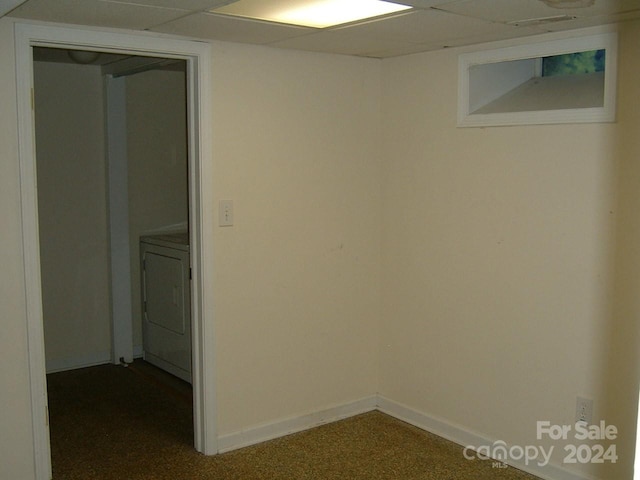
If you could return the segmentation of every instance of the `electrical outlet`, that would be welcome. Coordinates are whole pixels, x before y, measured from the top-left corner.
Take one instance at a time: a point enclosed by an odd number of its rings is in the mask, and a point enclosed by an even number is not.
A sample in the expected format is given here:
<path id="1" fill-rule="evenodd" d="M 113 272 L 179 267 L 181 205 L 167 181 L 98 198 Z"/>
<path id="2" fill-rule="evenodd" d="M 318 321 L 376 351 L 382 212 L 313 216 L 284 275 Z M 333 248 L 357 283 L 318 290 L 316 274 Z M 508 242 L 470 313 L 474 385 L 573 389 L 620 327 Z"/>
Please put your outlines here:
<path id="1" fill-rule="evenodd" d="M 576 411 L 575 422 L 584 422 L 587 424 L 592 424 L 593 404 L 593 400 L 578 396 L 576 403 Z"/>

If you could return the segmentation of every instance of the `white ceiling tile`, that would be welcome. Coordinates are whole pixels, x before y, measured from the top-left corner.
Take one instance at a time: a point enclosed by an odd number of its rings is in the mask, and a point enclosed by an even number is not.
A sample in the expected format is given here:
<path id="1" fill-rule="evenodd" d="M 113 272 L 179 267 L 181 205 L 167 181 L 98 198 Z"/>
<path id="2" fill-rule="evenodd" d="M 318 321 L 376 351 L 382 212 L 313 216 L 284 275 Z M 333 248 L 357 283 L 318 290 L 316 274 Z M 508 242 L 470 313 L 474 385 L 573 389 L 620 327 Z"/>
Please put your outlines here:
<path id="1" fill-rule="evenodd" d="M 452 2 L 459 1 L 457 0 L 389 0 L 397 3 L 412 6 L 416 8 L 421 8 L 425 9 Z"/>
<path id="2" fill-rule="evenodd" d="M 640 10 L 621 14 L 599 16 L 593 17 L 579 18 L 571 21 L 563 22 L 562 23 L 567 25 L 553 24 L 544 25 L 544 28 L 548 31 L 560 31 L 570 29 L 584 28 L 599 25 L 616 23 L 640 18 Z"/>
<path id="3" fill-rule="evenodd" d="M 473 36 L 459 38 L 448 41 L 446 45 L 448 47 L 454 47 L 472 45 L 525 37 L 547 33 L 547 31 L 534 27 L 513 27 L 513 29 L 506 32 L 496 32 Z"/>
<path id="4" fill-rule="evenodd" d="M 266 44 L 316 31 L 314 29 L 257 21 L 207 13 L 199 13 L 191 15 L 154 27 L 152 31 L 216 40 L 220 40 L 243 43 Z"/>
<path id="5" fill-rule="evenodd" d="M 24 18 L 63 23 L 144 30 L 151 26 L 166 22 L 175 18 L 185 15 L 185 10 L 160 8 L 138 5 L 117 4 L 98 0 L 30 0 L 10 13 L 12 17 Z"/>
<path id="6" fill-rule="evenodd" d="M 499 22 L 512 22 L 520 20 L 549 17 L 563 15 L 580 16 L 578 17 L 612 14 L 640 8 L 640 0 L 597 0 L 593 6 L 585 8 L 578 8 L 560 9 L 547 6 L 540 0 L 459 0 L 438 6 L 439 9 L 458 14 Z"/>
<path id="7" fill-rule="evenodd" d="M 571 14 L 579 17 L 586 16 L 597 16 L 618 14 L 635 10 L 640 10 L 640 0 L 596 0 L 595 4 L 591 7 L 579 9 L 566 9 L 571 12 Z"/>
<path id="8" fill-rule="evenodd" d="M 182 0 L 178 1 L 174 0 L 104 0 L 114 3 L 133 4 L 165 8 L 179 8 L 183 10 L 194 11 L 202 11 L 211 9 L 229 3 L 229 0 Z"/>
<path id="9" fill-rule="evenodd" d="M 390 47 L 377 51 L 373 51 L 367 56 L 375 58 L 389 58 L 398 56 L 407 55 L 418 53 L 437 50 L 443 48 L 440 46 L 432 46 L 416 44 L 407 44 L 397 47 Z"/>
<path id="10" fill-rule="evenodd" d="M 517 28 L 508 32 L 501 32 L 489 33 L 478 35 L 461 37 L 449 40 L 443 46 L 452 47 L 464 46 L 494 42 L 530 36 L 542 34 L 547 32 L 542 30 L 526 27 L 528 28 Z"/>
<path id="11" fill-rule="evenodd" d="M 388 18 L 341 28 L 356 34 L 365 36 L 369 38 L 380 37 L 402 42 L 426 44 L 440 43 L 445 46 L 450 40 L 487 34 L 501 34 L 510 31 L 516 27 L 499 24 L 495 24 L 486 21 L 462 16 L 436 10 L 414 10 L 408 13 Z"/>
<path id="12" fill-rule="evenodd" d="M 547 6 L 540 0 L 389 0 L 415 7 L 413 10 L 396 15 L 324 30 L 279 24 L 208 13 L 209 9 L 228 3 L 234 0 L 29 0 L 7 15 L 14 17 L 54 22 L 152 31 L 175 34 L 193 38 L 271 45 L 277 47 L 383 58 L 431 50 L 448 46 L 461 46 L 533 35 L 551 31 L 561 31 L 640 18 L 640 0 L 597 0 L 594 6 L 582 9 L 557 9 Z M 567 15 L 578 17 L 573 20 L 523 27 L 505 24 L 512 21 Z"/>
<path id="13" fill-rule="evenodd" d="M 499 22 L 508 22 L 525 19 L 544 17 L 548 17 L 562 14 L 562 11 L 546 6 L 543 2 L 532 0 L 460 0 L 436 7 L 448 12 Z"/>
<path id="14" fill-rule="evenodd" d="M 371 36 L 355 33 L 346 29 L 334 30 L 323 31 L 281 41 L 272 43 L 269 45 L 282 48 L 297 49 L 320 52 L 330 52 L 348 55 L 370 56 L 377 57 L 383 52 L 393 50 L 404 50 L 408 48 L 415 48 L 414 45 L 395 40 L 391 40 L 382 36 Z"/>

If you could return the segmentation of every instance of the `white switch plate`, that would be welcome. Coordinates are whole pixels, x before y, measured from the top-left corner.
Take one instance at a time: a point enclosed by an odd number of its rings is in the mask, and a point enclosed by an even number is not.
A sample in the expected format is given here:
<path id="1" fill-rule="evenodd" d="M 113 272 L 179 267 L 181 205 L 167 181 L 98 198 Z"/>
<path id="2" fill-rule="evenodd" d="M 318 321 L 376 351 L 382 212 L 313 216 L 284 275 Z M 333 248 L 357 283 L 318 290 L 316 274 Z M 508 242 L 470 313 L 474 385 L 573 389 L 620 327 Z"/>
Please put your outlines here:
<path id="1" fill-rule="evenodd" d="M 219 200 L 219 226 L 233 226 L 234 222 L 233 205 L 233 200 Z"/>
<path id="2" fill-rule="evenodd" d="M 588 425 L 592 423 L 593 409 L 593 401 L 594 400 L 578 396 L 576 403 L 576 411 L 575 422 L 583 422 Z"/>

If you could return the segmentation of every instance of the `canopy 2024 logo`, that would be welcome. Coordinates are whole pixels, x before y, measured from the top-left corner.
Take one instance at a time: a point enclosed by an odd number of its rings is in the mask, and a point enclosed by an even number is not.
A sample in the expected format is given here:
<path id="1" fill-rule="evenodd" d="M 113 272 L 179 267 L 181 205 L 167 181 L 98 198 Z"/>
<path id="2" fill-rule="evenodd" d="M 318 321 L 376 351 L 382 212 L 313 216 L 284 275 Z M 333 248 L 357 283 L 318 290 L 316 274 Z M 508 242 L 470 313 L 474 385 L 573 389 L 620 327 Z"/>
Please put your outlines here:
<path id="1" fill-rule="evenodd" d="M 604 445 L 593 441 L 612 441 L 617 438 L 618 430 L 614 425 L 607 425 L 603 420 L 597 425 L 589 425 L 583 422 L 578 422 L 574 425 L 557 425 L 547 421 L 537 421 L 536 438 L 540 440 L 567 441 L 573 441 L 563 446 L 565 455 L 563 460 L 564 464 L 608 463 L 616 463 L 618 458 L 615 444 Z M 508 447 L 505 441 L 499 440 L 490 445 L 478 446 L 469 445 L 464 449 L 463 454 L 466 459 L 471 460 L 479 459 L 484 460 L 494 459 L 494 468 L 506 468 L 508 463 L 523 463 L 527 466 L 535 461 L 542 468 L 549 463 L 555 449 L 554 445 L 546 447 L 540 445 L 514 446 Z"/>

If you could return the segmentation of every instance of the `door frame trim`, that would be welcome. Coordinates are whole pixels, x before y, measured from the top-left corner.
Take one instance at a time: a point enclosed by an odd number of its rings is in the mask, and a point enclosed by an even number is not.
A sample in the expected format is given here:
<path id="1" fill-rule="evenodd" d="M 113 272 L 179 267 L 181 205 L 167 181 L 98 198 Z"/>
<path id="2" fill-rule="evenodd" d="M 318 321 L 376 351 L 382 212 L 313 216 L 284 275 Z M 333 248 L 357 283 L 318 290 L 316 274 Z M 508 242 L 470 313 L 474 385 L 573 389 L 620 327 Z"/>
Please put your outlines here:
<path id="1" fill-rule="evenodd" d="M 193 368 L 195 449 L 208 455 L 218 453 L 216 421 L 213 316 L 213 198 L 212 153 L 211 44 L 138 33 L 49 24 L 16 22 L 15 27 L 16 73 L 23 252 L 25 275 L 26 314 L 35 471 L 37 480 L 49 480 L 51 476 L 51 465 L 47 402 L 45 357 L 38 227 L 36 159 L 33 107 L 33 46 L 92 50 L 184 59 L 187 63 L 187 78 L 189 169 L 190 232 L 192 272 Z"/>

